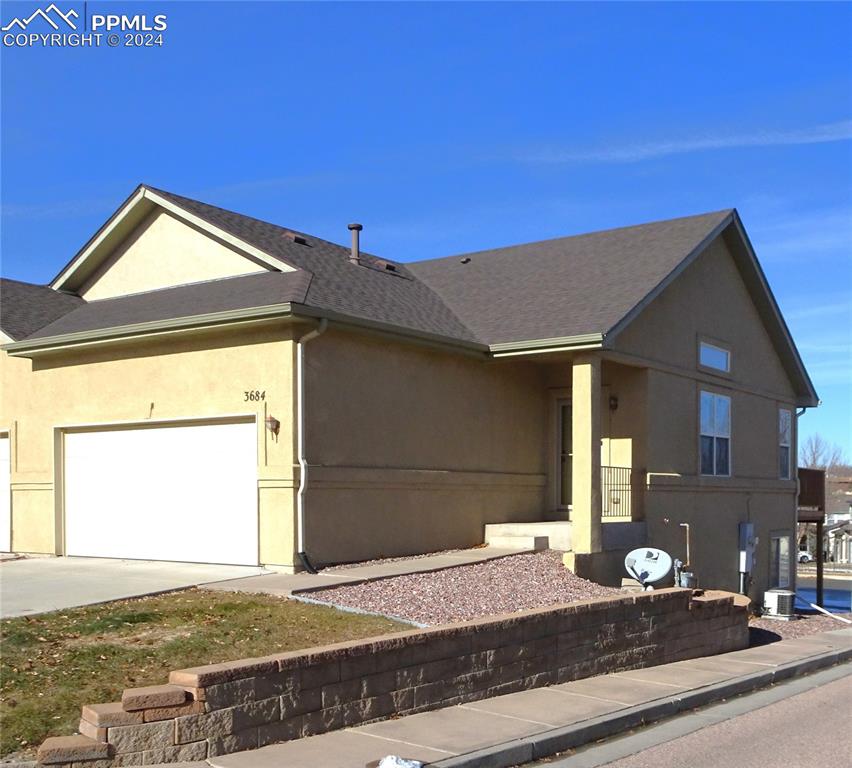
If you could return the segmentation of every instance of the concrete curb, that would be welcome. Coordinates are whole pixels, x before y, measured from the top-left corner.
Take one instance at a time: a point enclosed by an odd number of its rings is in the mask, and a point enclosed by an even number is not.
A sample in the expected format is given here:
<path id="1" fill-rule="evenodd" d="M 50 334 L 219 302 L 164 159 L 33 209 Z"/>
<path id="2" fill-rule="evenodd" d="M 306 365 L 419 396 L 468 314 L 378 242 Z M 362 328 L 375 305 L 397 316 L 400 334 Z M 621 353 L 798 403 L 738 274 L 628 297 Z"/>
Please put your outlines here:
<path id="1" fill-rule="evenodd" d="M 371 616 L 388 619 L 409 625 L 417 629 L 427 629 L 429 625 L 417 622 L 391 614 L 387 614 L 373 611 L 369 611 L 328 601 L 324 601 L 308 597 L 307 594 L 292 592 L 289 599 L 306 604 L 318 606 L 326 608 L 333 608 L 340 611 L 360 615 Z"/>
<path id="2" fill-rule="evenodd" d="M 508 768 L 552 756 L 568 749 L 576 748 L 597 740 L 621 734 L 626 730 L 649 724 L 689 710 L 763 688 L 848 661 L 852 658 L 852 648 L 827 652 L 722 682 L 712 684 L 677 695 L 631 707 L 567 726 L 553 729 L 539 734 L 494 745 L 477 751 L 455 756 L 429 764 L 430 768 Z"/>
<path id="3" fill-rule="evenodd" d="M 306 587 L 290 590 L 290 594 L 293 598 L 297 595 L 306 596 L 316 592 L 332 589 L 338 586 L 354 586 L 394 578 L 417 574 L 432 573 L 489 562 L 522 554 L 536 553 L 531 549 L 521 549 L 510 551 L 504 551 L 498 554 L 473 561 L 422 567 L 408 572 L 379 575 L 348 579 L 342 576 L 340 582 L 321 586 Z M 323 574 L 322 569 L 318 574 L 336 578 L 339 574 Z M 386 616 L 386 614 L 375 613 L 371 615 Z"/>

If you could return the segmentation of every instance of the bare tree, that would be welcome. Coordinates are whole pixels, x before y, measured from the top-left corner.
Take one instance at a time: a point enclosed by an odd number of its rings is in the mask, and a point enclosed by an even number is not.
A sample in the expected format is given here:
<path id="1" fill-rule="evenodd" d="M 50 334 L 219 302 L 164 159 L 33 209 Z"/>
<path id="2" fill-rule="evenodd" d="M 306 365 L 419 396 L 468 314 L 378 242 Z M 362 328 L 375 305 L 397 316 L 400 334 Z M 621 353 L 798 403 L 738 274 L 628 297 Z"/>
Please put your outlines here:
<path id="1" fill-rule="evenodd" d="M 799 466 L 810 468 L 825 469 L 827 474 L 833 474 L 835 470 L 847 465 L 841 448 L 835 444 L 830 443 L 819 434 L 813 434 L 800 446 L 799 459 Z"/>

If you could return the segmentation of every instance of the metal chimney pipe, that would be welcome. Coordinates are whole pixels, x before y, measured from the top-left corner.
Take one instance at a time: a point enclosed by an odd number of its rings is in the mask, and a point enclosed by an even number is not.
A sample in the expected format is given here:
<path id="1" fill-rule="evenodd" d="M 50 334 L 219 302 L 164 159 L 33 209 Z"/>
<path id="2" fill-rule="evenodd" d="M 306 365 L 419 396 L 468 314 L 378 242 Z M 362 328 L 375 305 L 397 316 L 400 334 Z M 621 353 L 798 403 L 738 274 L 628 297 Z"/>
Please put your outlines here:
<path id="1" fill-rule="evenodd" d="M 360 257 L 359 234 L 363 227 L 360 223 L 349 223 L 348 228 L 352 233 L 352 239 L 351 252 L 349 258 L 350 262 L 357 265 L 360 263 Z"/>

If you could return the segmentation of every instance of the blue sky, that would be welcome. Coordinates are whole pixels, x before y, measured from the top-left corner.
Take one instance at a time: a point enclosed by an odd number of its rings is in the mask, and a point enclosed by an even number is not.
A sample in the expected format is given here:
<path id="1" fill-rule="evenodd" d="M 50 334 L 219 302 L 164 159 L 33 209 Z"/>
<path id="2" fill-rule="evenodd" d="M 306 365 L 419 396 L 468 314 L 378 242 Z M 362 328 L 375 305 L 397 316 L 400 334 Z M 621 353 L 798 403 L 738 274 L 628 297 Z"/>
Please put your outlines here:
<path id="1" fill-rule="evenodd" d="M 737 206 L 825 405 L 801 420 L 802 436 L 817 431 L 852 455 L 852 46 L 852 4 L 355 3 L 89 2 L 88 13 L 167 13 L 162 49 L 2 49 L 2 170 L 2 274 L 39 283 L 49 281 L 139 181 L 343 242 L 352 219 L 364 222 L 363 247 L 393 259 L 410 260 Z M 34 11 L 36 3 L 3 2 L 2 21 Z"/>

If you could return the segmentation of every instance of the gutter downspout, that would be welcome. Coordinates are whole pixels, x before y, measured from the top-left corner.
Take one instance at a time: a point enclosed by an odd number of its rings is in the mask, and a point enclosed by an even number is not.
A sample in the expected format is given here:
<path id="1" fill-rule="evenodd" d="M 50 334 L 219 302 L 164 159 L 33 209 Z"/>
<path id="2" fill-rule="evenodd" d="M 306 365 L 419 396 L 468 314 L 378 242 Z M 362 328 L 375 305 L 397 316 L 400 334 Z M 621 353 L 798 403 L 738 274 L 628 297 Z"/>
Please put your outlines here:
<path id="1" fill-rule="evenodd" d="M 324 333 L 328 325 L 327 318 L 322 318 L 317 327 L 300 338 L 297 343 L 297 452 L 300 471 L 300 479 L 297 494 L 297 553 L 300 561 L 305 570 L 312 574 L 318 573 L 310 562 L 305 549 L 305 526 L 304 497 L 307 489 L 308 475 L 308 466 L 305 454 L 305 422 L 304 363 L 304 346 L 310 341 Z"/>

